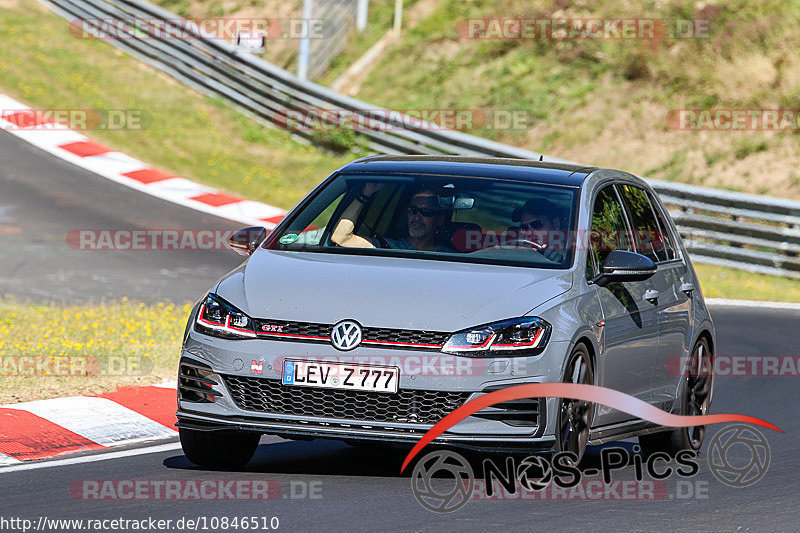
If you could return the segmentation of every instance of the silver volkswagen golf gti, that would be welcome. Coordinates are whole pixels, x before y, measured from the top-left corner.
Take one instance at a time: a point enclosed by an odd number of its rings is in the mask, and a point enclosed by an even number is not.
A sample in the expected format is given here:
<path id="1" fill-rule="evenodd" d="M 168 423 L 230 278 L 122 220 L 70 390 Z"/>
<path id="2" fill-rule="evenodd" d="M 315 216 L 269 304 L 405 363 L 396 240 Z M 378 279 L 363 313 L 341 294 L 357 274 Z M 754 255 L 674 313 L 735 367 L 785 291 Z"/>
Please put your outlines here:
<path id="1" fill-rule="evenodd" d="M 712 376 L 702 371 L 715 346 L 714 328 L 690 260 L 663 204 L 644 180 L 620 171 L 514 159 L 414 156 L 372 156 L 343 166 L 319 185 L 269 234 L 264 228 L 245 228 L 231 237 L 230 246 L 249 258 L 215 284 L 193 309 L 184 335 L 179 374 L 179 433 L 184 452 L 190 461 L 208 467 L 235 467 L 249 462 L 263 433 L 291 439 L 337 438 L 356 445 L 380 442 L 414 443 L 442 417 L 473 398 L 514 385 L 547 382 L 571 382 L 597 385 L 620 391 L 668 412 L 687 415 L 707 414 L 712 398 Z M 673 452 L 701 447 L 705 427 L 679 428 L 659 427 L 618 410 L 569 398 L 527 398 L 495 404 L 466 417 L 435 439 L 434 443 L 484 449 L 573 451 L 579 461 L 588 445 L 638 436 L 644 450 Z M 699 371 L 675 371 L 676 366 Z"/>

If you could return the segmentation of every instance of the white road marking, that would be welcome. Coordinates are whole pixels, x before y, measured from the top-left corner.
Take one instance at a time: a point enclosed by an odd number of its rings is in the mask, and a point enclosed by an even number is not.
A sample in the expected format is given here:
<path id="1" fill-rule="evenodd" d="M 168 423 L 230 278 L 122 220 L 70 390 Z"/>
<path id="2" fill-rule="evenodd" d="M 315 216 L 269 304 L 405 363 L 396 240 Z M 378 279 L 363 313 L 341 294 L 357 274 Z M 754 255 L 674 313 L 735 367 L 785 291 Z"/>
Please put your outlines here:
<path id="1" fill-rule="evenodd" d="M 10 408 L 28 411 L 70 431 L 78 434 L 89 440 L 105 446 L 116 446 L 172 437 L 176 436 L 177 432 L 113 401 L 104 398 L 92 397 L 70 397 L 29 402 L 5 406 Z"/>
<path id="2" fill-rule="evenodd" d="M 9 126 L 5 128 L 8 132 L 38 147 L 45 149 L 51 153 L 56 154 L 62 152 L 74 158 L 83 159 L 79 156 L 65 151 L 57 147 L 65 144 L 79 142 L 85 142 L 89 139 L 83 135 L 71 130 L 59 129 L 45 130 L 47 129 L 22 129 L 6 121 L 3 122 Z"/>
<path id="3" fill-rule="evenodd" d="M 174 442 L 160 445 L 128 450 L 108 452 L 85 456 L 46 461 L 46 460 L 29 463 L 17 464 L 10 466 L 0 467 L 0 474 L 35 469 L 56 467 L 109 460 L 148 454 L 178 450 L 182 447 L 179 442 Z"/>
<path id="4" fill-rule="evenodd" d="M 257 202 L 247 200 L 221 206 L 217 208 L 220 215 L 231 219 L 251 219 L 268 218 L 280 216 L 286 213 L 282 209 L 275 207 L 265 207 L 265 205 Z"/>
<path id="5" fill-rule="evenodd" d="M 84 168 L 100 175 L 117 175 L 142 169 L 142 162 L 128 156 L 119 152 L 112 151 L 105 154 L 84 158 Z"/>
<path id="6" fill-rule="evenodd" d="M 0 465 L 18 464 L 18 463 L 22 462 L 14 458 L 8 456 L 4 454 L 0 453 Z"/>
<path id="7" fill-rule="evenodd" d="M 123 175 L 130 171 L 149 168 L 147 164 L 121 153 L 114 151 L 94 156 L 82 157 L 60 148 L 59 145 L 73 142 L 88 141 L 87 137 L 75 131 L 63 128 L 53 129 L 49 126 L 40 128 L 21 128 L 14 124 L 0 118 L 0 127 L 19 138 L 61 159 L 101 176 L 131 188 L 176 204 L 248 225 L 260 225 L 272 230 L 276 224 L 260 220 L 286 214 L 283 209 L 253 201 L 241 201 L 219 207 L 190 199 L 205 193 L 216 193 L 221 191 L 179 177 L 147 184 Z M 29 110 L 29 107 L 3 94 L 0 94 L 0 117 L 4 114 L 19 111 Z"/>
<path id="8" fill-rule="evenodd" d="M 800 303 L 775 302 L 767 301 L 738 300 L 734 299 L 715 298 L 706 298 L 705 301 L 708 306 L 745 307 L 783 309 L 800 310 Z"/>

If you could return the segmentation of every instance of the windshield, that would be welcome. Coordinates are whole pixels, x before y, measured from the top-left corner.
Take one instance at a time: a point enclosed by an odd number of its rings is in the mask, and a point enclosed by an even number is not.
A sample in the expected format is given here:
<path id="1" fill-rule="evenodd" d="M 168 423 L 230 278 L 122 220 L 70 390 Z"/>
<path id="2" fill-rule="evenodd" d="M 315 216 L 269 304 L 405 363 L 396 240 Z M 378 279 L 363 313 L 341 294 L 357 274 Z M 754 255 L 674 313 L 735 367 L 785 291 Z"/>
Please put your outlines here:
<path id="1" fill-rule="evenodd" d="M 341 174 L 328 183 L 306 206 L 283 225 L 272 246 L 279 250 L 411 257 L 462 262 L 474 262 L 543 268 L 568 268 L 571 263 L 573 244 L 568 236 L 573 235 L 577 188 L 485 178 Z"/>

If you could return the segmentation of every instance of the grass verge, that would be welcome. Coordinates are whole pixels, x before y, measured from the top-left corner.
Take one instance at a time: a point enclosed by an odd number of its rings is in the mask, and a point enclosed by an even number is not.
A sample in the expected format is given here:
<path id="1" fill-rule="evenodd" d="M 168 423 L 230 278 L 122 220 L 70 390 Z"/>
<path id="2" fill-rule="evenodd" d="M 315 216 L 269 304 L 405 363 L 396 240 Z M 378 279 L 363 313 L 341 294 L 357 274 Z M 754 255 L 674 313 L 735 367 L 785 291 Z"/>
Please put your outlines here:
<path id="1" fill-rule="evenodd" d="M 756 300 L 799 303 L 800 299 L 800 281 L 774 276 L 754 273 L 712 265 L 694 263 L 694 267 L 706 298 L 725 298 L 745 300 Z"/>
<path id="2" fill-rule="evenodd" d="M 144 385 L 175 379 L 182 335 L 191 306 L 168 303 L 146 304 L 126 300 L 98 304 L 66 305 L 24 303 L 13 299 L 0 300 L 0 404 L 75 395 L 89 395 L 112 391 L 121 386 Z"/>

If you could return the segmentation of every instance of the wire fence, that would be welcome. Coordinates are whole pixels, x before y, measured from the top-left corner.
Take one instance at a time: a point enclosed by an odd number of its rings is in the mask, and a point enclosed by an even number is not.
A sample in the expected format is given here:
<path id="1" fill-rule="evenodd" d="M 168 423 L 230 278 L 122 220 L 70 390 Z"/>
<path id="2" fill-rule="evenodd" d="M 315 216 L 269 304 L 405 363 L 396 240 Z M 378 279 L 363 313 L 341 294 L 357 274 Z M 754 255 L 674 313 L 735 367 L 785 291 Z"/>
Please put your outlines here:
<path id="1" fill-rule="evenodd" d="M 356 18 L 357 0 L 313 0 L 312 17 L 322 21 L 322 27 L 323 39 L 315 39 L 310 41 L 309 50 L 308 79 L 315 79 L 322 75 L 327 69 L 332 59 L 342 51 L 350 35 L 355 30 Z"/>

